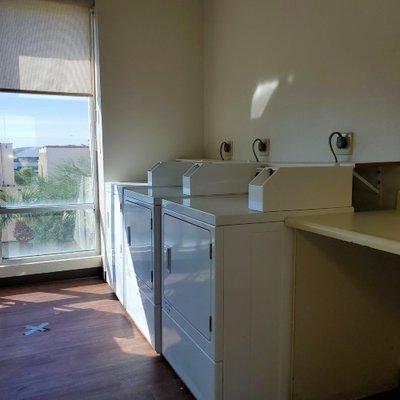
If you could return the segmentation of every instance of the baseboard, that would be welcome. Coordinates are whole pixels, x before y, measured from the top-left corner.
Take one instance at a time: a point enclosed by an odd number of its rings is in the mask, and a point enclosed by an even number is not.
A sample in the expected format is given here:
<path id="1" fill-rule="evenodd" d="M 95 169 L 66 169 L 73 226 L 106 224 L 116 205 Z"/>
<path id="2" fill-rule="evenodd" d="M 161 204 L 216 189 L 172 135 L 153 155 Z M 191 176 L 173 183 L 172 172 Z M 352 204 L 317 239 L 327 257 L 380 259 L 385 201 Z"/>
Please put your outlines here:
<path id="1" fill-rule="evenodd" d="M 79 269 L 36 274 L 19 276 L 0 278 L 0 287 L 17 285 L 44 282 L 54 281 L 68 279 L 72 279 L 88 277 L 98 276 L 103 279 L 103 267 L 91 267 L 89 268 Z"/>

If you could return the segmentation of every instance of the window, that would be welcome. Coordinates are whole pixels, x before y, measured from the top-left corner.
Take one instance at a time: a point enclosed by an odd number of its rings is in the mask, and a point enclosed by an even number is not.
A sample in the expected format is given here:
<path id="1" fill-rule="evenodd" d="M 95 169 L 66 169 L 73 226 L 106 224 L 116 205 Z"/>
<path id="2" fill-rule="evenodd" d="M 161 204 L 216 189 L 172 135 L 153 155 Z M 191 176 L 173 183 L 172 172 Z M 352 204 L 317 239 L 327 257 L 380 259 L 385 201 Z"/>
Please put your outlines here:
<path id="1" fill-rule="evenodd" d="M 0 4 L 0 125 L 0 222 L 2 263 L 12 260 L 36 257 L 52 259 L 68 255 L 98 252 L 98 244 L 96 173 L 94 100 L 92 57 L 92 28 L 90 3 L 83 0 L 3 0 Z"/>

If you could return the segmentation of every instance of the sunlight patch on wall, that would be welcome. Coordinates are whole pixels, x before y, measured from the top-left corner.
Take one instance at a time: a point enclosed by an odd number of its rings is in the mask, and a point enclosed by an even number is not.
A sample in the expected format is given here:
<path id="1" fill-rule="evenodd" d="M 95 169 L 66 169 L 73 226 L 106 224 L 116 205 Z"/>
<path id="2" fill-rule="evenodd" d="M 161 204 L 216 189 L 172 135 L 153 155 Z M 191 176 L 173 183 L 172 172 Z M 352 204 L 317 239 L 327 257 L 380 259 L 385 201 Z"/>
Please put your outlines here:
<path id="1" fill-rule="evenodd" d="M 279 79 L 273 79 L 275 80 L 266 81 L 258 84 L 253 94 L 251 106 L 251 119 L 259 119 L 263 114 L 272 96 L 279 85 Z"/>

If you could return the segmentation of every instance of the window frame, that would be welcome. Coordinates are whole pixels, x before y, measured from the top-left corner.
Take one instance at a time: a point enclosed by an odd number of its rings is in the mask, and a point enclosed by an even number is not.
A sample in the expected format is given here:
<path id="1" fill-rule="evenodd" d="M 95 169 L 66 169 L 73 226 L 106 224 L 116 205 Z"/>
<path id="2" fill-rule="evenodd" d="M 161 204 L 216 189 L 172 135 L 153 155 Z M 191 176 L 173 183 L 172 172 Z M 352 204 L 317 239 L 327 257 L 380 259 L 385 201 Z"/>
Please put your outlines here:
<path id="1" fill-rule="evenodd" d="M 91 158 L 91 166 L 93 185 L 93 202 L 87 203 L 36 205 L 38 204 L 18 206 L 13 205 L 9 206 L 0 206 L 0 215 L 22 213 L 36 214 L 75 210 L 93 210 L 95 221 L 95 244 L 94 249 L 50 254 L 19 257 L 15 257 L 8 259 L 3 259 L 3 248 L 0 230 L 0 268 L 11 266 L 28 265 L 32 263 L 58 261 L 66 259 L 77 259 L 90 257 L 101 256 L 101 243 L 99 197 L 98 148 L 98 132 L 101 127 L 99 124 L 99 114 L 98 81 L 96 64 L 98 64 L 97 37 L 97 28 L 94 8 L 88 8 L 90 19 L 91 71 L 93 95 L 45 92 L 21 90 L 0 89 L 0 92 L 29 94 L 40 95 L 53 95 L 71 97 L 85 97 L 89 99 L 89 111 L 90 115 L 89 126 L 89 131 L 90 137 L 89 146 Z"/>

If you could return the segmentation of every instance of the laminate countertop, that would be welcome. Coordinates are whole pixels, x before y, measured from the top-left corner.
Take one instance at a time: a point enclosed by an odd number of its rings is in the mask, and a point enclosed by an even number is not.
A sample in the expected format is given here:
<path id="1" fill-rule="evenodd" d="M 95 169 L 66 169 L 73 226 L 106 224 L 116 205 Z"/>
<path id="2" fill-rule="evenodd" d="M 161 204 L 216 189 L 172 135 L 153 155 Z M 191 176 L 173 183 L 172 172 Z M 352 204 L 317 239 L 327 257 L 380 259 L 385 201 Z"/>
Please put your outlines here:
<path id="1" fill-rule="evenodd" d="M 383 211 L 359 212 L 354 212 L 334 214 L 327 214 L 287 217 L 284 222 L 289 227 L 352 243 L 395 254 L 400 255 L 400 210 L 387 210 Z"/>

